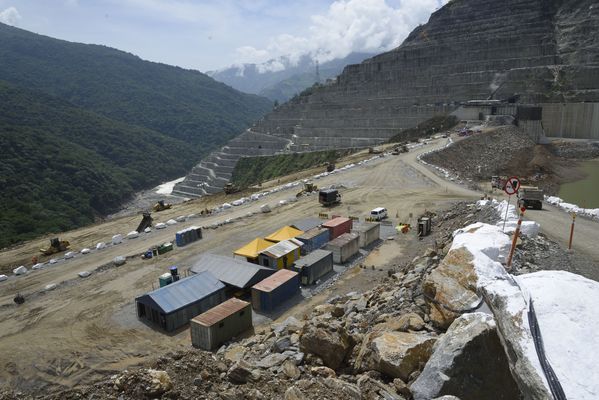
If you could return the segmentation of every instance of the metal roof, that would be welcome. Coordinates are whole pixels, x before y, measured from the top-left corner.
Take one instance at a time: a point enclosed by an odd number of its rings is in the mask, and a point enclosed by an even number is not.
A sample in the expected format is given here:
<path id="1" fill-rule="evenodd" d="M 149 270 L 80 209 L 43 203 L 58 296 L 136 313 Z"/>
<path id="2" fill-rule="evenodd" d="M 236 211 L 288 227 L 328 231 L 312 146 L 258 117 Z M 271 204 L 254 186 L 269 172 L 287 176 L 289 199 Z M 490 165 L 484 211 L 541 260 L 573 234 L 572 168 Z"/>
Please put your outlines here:
<path id="1" fill-rule="evenodd" d="M 348 221 L 352 221 L 348 218 L 342 217 L 337 217 L 335 218 L 334 218 L 325 222 L 322 226 L 325 227 L 329 228 L 330 227 L 334 227 L 345 223 Z"/>
<path id="2" fill-rule="evenodd" d="M 358 240 L 360 234 L 356 233 L 344 233 L 338 237 L 328 243 L 328 245 L 337 246 L 337 247 L 341 247 L 345 245 L 353 240 Z"/>
<path id="3" fill-rule="evenodd" d="M 258 265 L 230 257 L 212 254 L 203 254 L 192 266 L 190 271 L 197 274 L 207 270 L 220 281 L 227 285 L 234 286 L 241 289 L 249 287 L 274 273 L 272 269 L 263 267 Z"/>
<path id="4" fill-rule="evenodd" d="M 236 313 L 249 306 L 250 306 L 250 303 L 236 298 L 232 298 L 228 300 L 193 318 L 192 321 L 207 327 L 211 326 Z"/>
<path id="5" fill-rule="evenodd" d="M 273 242 L 279 242 L 293 238 L 304 233 L 303 231 L 290 226 L 285 226 L 280 229 L 265 237 L 265 241 L 266 240 Z"/>
<path id="6" fill-rule="evenodd" d="M 257 238 L 252 241 L 241 248 L 234 251 L 234 254 L 244 257 L 251 258 L 257 258 L 260 252 L 265 249 L 271 246 L 272 242 L 267 241 L 261 238 Z"/>
<path id="7" fill-rule="evenodd" d="M 296 272 L 284 269 L 281 269 L 276 272 L 268 278 L 267 278 L 253 286 L 252 289 L 259 290 L 265 292 L 269 292 L 276 288 L 280 286 L 291 279 L 292 279 L 298 275 Z"/>
<path id="8" fill-rule="evenodd" d="M 159 307 L 165 314 L 169 314 L 205 298 L 226 287 L 210 272 L 206 271 L 201 273 L 178 281 L 163 287 L 147 293 L 137 298 L 136 301 L 147 305 Z"/>
<path id="9" fill-rule="evenodd" d="M 279 258 L 284 256 L 301 247 L 297 242 L 300 242 L 294 238 L 289 240 L 285 240 L 278 243 L 274 245 L 269 247 L 260 253 L 275 258 Z"/>
<path id="10" fill-rule="evenodd" d="M 333 254 L 332 252 L 327 250 L 317 249 L 308 254 L 295 262 L 295 267 L 299 269 L 300 268 L 314 264 L 323 259 Z"/>
<path id="11" fill-rule="evenodd" d="M 322 223 L 322 220 L 318 218 L 307 218 L 305 219 L 297 220 L 290 225 L 294 227 L 305 232 L 312 229 L 319 227 Z"/>
<path id="12" fill-rule="evenodd" d="M 296 238 L 297 239 L 301 241 L 302 239 L 307 240 L 311 239 L 324 233 L 328 234 L 329 236 L 329 230 L 326 228 L 314 228 L 305 232 L 301 235 Z"/>
<path id="13" fill-rule="evenodd" d="M 352 231 L 363 232 L 367 232 L 375 228 L 381 224 L 379 223 L 359 222 L 361 223 L 354 223 L 353 226 Z"/>

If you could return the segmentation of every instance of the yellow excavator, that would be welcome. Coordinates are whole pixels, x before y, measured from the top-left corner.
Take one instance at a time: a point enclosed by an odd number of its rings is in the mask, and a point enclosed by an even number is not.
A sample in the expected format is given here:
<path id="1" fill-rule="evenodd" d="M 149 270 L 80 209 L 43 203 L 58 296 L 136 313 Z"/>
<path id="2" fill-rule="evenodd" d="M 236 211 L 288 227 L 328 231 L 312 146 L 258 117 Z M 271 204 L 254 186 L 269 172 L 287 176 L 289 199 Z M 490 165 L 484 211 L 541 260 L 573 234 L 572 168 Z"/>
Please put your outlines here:
<path id="1" fill-rule="evenodd" d="M 70 244 L 69 242 L 65 240 L 61 241 L 57 238 L 54 238 L 50 240 L 50 247 L 49 247 L 45 249 L 40 249 L 40 253 L 41 251 L 46 256 L 65 251 L 69 248 Z"/>
<path id="2" fill-rule="evenodd" d="M 165 203 L 164 200 L 160 200 L 154 205 L 152 210 L 155 212 L 158 212 L 169 209 L 173 206 L 169 203 Z"/>
<path id="3" fill-rule="evenodd" d="M 306 193 L 309 193 L 318 191 L 317 185 L 311 182 L 306 182 L 305 184 L 304 182 L 304 187 L 301 191 L 296 194 L 296 197 L 299 197 Z"/>

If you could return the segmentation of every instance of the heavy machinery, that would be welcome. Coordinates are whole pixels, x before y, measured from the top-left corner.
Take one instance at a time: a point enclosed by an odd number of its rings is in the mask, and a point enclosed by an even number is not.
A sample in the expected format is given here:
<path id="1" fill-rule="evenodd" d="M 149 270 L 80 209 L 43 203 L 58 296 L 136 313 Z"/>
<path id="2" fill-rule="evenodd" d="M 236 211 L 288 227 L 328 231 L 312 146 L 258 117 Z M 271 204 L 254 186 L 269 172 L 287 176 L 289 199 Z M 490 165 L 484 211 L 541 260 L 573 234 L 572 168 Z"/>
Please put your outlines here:
<path id="1" fill-rule="evenodd" d="M 521 186 L 518 192 L 518 203 L 520 207 L 530 208 L 535 209 L 541 210 L 544 198 L 544 194 L 543 190 L 537 187 L 529 186 Z"/>
<path id="2" fill-rule="evenodd" d="M 144 212 L 143 215 L 142 219 L 136 230 L 139 233 L 143 232 L 145 229 L 151 227 L 152 225 L 153 220 L 150 213 L 148 212 Z"/>
<path id="3" fill-rule="evenodd" d="M 154 205 L 152 210 L 155 212 L 158 212 L 169 209 L 173 206 L 169 203 L 165 203 L 164 200 L 160 200 Z"/>
<path id="4" fill-rule="evenodd" d="M 327 163 L 326 164 L 326 172 L 331 172 L 335 170 L 335 164 L 330 162 L 329 162 Z"/>
<path id="5" fill-rule="evenodd" d="M 373 147 L 369 147 L 368 149 L 368 153 L 371 154 L 381 154 L 382 152 L 382 150 L 378 148 Z"/>
<path id="6" fill-rule="evenodd" d="M 224 193 L 227 194 L 232 194 L 240 191 L 240 189 L 231 183 L 229 181 L 223 188 Z"/>
<path id="7" fill-rule="evenodd" d="M 54 238 L 50 240 L 50 247 L 49 247 L 45 249 L 40 249 L 40 253 L 41 252 L 45 255 L 50 255 L 61 252 L 65 251 L 69 248 L 70 244 L 69 242 L 65 240 L 61 241 L 57 238 Z"/>
<path id="8" fill-rule="evenodd" d="M 296 197 L 301 197 L 303 194 L 308 193 L 314 192 L 318 190 L 317 185 L 311 182 L 305 182 L 304 184 L 304 188 L 299 192 L 296 195 Z"/>
<path id="9" fill-rule="evenodd" d="M 341 196 L 336 189 L 321 189 L 319 192 L 319 203 L 326 207 L 341 203 Z"/>
<path id="10" fill-rule="evenodd" d="M 407 153 L 409 150 L 406 144 L 400 144 L 393 149 L 391 154 L 394 155 L 398 155 L 402 153 Z"/>

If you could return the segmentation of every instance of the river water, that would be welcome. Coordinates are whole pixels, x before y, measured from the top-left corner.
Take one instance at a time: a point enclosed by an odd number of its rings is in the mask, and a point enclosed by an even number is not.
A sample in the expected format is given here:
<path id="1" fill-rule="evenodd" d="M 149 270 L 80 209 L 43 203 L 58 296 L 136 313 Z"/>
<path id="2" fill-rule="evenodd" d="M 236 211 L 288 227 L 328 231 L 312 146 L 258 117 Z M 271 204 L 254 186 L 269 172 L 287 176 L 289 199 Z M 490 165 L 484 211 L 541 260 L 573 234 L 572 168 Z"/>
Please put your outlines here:
<path id="1" fill-rule="evenodd" d="M 587 176 L 584 179 L 570 183 L 565 184 L 561 186 L 559 191 L 558 196 L 568 203 L 572 203 L 584 208 L 599 208 L 599 159 L 595 159 L 582 162 L 580 168 Z"/>

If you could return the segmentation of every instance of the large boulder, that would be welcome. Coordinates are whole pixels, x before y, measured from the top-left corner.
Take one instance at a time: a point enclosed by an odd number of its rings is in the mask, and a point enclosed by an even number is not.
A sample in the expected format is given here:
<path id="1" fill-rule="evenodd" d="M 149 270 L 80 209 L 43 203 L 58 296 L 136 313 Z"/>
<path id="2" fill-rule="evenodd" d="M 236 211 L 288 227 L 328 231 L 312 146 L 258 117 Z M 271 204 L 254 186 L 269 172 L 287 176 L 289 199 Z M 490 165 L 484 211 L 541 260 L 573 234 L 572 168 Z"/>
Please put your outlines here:
<path id="1" fill-rule="evenodd" d="M 508 361 L 498 336 L 494 320 L 492 316 L 483 313 L 463 314 L 454 321 L 446 333 L 438 340 L 434 346 L 432 355 L 421 374 L 410 387 L 415 400 L 427 400 L 444 395 L 454 395 L 463 400 L 490 399 L 505 400 L 510 399 L 521 399 L 517 386 L 510 373 Z"/>
<path id="2" fill-rule="evenodd" d="M 420 369 L 428 359 L 432 352 L 432 348 L 437 338 L 429 334 L 419 333 L 420 334 L 392 331 L 390 332 L 373 332 L 365 338 L 360 349 L 354 366 L 359 370 L 373 369 L 394 378 L 400 378 L 406 382 L 412 373 Z"/>
<path id="3" fill-rule="evenodd" d="M 352 347 L 351 339 L 343 327 L 339 326 L 328 326 L 330 327 L 317 326 L 310 324 L 306 324 L 301 331 L 300 340 L 300 347 L 301 351 L 319 356 L 323 361 L 325 365 L 333 369 L 337 369 L 341 364 Z"/>
<path id="4" fill-rule="evenodd" d="M 480 301 L 476 291 L 477 278 L 474 267 L 472 254 L 466 249 L 461 247 L 450 251 L 438 267 L 431 272 L 423 283 L 423 290 L 430 308 L 430 319 L 435 326 L 441 329 L 447 329 L 460 314 L 453 311 L 470 309 Z"/>

